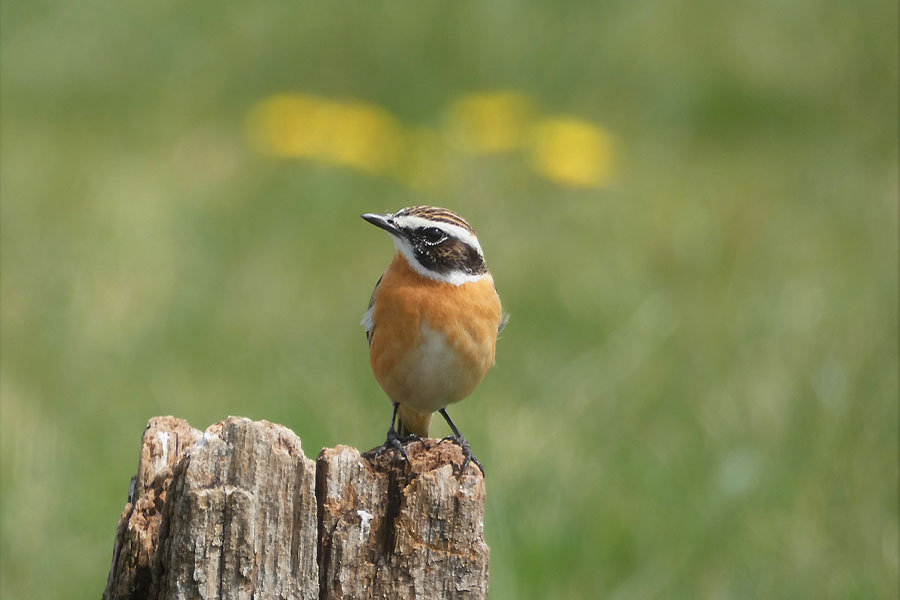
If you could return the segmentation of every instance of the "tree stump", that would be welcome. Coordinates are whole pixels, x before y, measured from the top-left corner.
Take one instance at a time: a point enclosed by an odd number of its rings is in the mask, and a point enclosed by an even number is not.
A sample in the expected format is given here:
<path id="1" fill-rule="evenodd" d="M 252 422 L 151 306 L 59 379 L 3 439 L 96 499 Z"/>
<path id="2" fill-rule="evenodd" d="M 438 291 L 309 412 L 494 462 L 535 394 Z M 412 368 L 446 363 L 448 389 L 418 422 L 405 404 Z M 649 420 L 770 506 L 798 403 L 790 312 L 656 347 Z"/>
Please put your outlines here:
<path id="1" fill-rule="evenodd" d="M 463 461 L 462 453 L 455 444 L 425 440 L 406 446 L 410 462 L 393 460 L 393 452 L 384 452 L 373 465 L 354 448 L 342 446 L 321 451 L 317 465 L 317 492 L 320 522 L 319 556 L 320 568 L 320 599 L 349 598 L 486 598 L 488 589 L 488 548 L 483 539 L 483 520 L 485 495 L 484 480 L 479 469 L 471 464 L 460 479 L 453 472 Z"/>
<path id="2" fill-rule="evenodd" d="M 201 433 L 180 418 L 158 417 L 150 420 L 144 433 L 139 465 L 117 532 L 104 599 L 203 599 L 424 598 L 487 598 L 489 550 L 483 540 L 484 480 L 478 468 L 470 465 L 464 474 L 456 476 L 464 457 L 456 444 L 428 440 L 407 445 L 408 463 L 390 449 L 378 457 L 344 446 L 323 450 L 315 463 L 304 455 L 299 438 L 286 427 L 232 416 Z"/>
<path id="3" fill-rule="evenodd" d="M 149 421 L 143 435 L 137 475 L 132 478 L 127 503 L 117 529 L 112 564 L 103 598 L 135 599 L 148 597 L 152 578 L 152 566 L 157 551 L 160 525 L 174 466 L 184 455 L 187 449 L 202 438 L 202 433 L 189 425 L 186 421 L 169 417 L 156 417 Z"/>

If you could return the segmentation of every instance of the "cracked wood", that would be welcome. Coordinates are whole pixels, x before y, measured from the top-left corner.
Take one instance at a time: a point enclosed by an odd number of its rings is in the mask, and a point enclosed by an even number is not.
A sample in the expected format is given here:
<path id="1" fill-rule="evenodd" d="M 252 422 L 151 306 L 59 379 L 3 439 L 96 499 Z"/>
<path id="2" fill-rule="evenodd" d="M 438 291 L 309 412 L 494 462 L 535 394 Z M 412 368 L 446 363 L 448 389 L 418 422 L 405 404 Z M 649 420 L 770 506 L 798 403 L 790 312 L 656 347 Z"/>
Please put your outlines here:
<path id="1" fill-rule="evenodd" d="M 483 539 L 484 480 L 475 466 L 456 476 L 464 457 L 456 445 L 429 440 L 408 446 L 409 464 L 389 450 L 376 459 L 347 446 L 323 449 L 315 463 L 304 455 L 299 438 L 285 426 L 233 417 L 210 427 L 202 434 L 180 418 L 152 418 L 143 436 L 139 467 L 116 533 L 112 565 L 103 599 L 263 598 L 487 598 L 489 550 Z"/>

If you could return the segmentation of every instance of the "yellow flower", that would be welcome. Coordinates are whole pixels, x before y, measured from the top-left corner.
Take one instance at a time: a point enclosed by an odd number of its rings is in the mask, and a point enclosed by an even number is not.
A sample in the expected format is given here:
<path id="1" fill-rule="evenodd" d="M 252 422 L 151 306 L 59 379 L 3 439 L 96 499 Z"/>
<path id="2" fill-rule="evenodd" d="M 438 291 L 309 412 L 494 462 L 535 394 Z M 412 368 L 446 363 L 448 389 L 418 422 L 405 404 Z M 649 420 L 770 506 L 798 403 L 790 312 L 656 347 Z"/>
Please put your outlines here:
<path id="1" fill-rule="evenodd" d="M 538 123 L 532 132 L 530 143 L 531 165 L 540 174 L 549 179 L 562 184 L 577 187 L 598 187 L 608 184 L 613 176 L 614 156 L 614 141 L 608 132 L 587 121 L 566 117 L 547 118 Z"/>
<path id="2" fill-rule="evenodd" d="M 412 129 L 408 131 L 406 152 L 405 157 L 401 162 L 396 174 L 402 182 L 419 191 L 433 191 L 447 181 L 448 173 L 448 165 L 450 161 L 449 149 L 445 138 L 432 129 L 423 127 Z"/>
<path id="3" fill-rule="evenodd" d="M 404 126 L 392 115 L 384 109 L 375 105 L 361 102 L 335 104 L 333 107 L 331 141 L 329 149 L 330 158 L 339 164 L 370 172 L 381 173 L 389 171 L 395 167 L 402 156 L 406 142 L 406 134 Z"/>
<path id="4" fill-rule="evenodd" d="M 250 110 L 247 120 L 248 135 L 253 145 L 261 152 L 278 157 L 314 159 L 373 173 L 383 173 L 394 168 L 403 154 L 406 134 L 403 125 L 385 109 L 369 103 L 353 101 L 334 101 L 302 94 L 278 94 L 261 101 Z"/>
<path id="5" fill-rule="evenodd" d="M 615 144 L 609 132 L 587 121 L 561 116 L 535 121 L 536 109 L 527 94 L 514 91 L 497 91 L 463 95 L 450 104 L 444 130 L 407 127 L 382 107 L 364 101 L 332 100 L 306 94 L 277 94 L 263 99 L 250 109 L 246 121 L 248 139 L 257 150 L 271 156 L 312 160 L 347 167 L 368 173 L 395 177 L 416 189 L 433 189 L 446 181 L 454 149 L 474 154 L 493 154 L 526 149 L 532 168 L 544 177 L 560 184 L 577 187 L 599 187 L 609 183 L 613 175 Z"/>
<path id="6" fill-rule="evenodd" d="M 522 93 L 513 91 L 499 91 L 468 94 L 462 96 L 451 104 L 448 111 L 447 127 L 449 135 L 465 151 L 475 154 L 491 154 L 509 152 L 521 147 L 525 135 L 528 131 L 535 109 L 529 97 Z"/>
<path id="7" fill-rule="evenodd" d="M 312 96 L 295 94 L 278 94 L 262 100 L 250 109 L 247 119 L 247 132 L 251 142 L 256 149 L 265 154 L 281 157 L 312 157 L 321 153 L 327 136 L 323 126 L 322 111 L 323 104 L 319 99 Z"/>

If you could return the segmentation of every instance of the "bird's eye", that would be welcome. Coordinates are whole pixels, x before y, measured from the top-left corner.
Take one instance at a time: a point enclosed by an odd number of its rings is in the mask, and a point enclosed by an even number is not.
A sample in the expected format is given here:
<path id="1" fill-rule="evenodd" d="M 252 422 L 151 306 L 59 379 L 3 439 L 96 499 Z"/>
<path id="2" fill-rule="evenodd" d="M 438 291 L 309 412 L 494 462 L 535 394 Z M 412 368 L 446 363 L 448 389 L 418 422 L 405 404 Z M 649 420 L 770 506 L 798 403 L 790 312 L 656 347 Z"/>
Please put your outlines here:
<path id="1" fill-rule="evenodd" d="M 423 230 L 423 236 L 426 243 L 432 245 L 437 244 L 441 242 L 446 239 L 446 235 L 441 229 L 434 227 L 430 227 Z"/>

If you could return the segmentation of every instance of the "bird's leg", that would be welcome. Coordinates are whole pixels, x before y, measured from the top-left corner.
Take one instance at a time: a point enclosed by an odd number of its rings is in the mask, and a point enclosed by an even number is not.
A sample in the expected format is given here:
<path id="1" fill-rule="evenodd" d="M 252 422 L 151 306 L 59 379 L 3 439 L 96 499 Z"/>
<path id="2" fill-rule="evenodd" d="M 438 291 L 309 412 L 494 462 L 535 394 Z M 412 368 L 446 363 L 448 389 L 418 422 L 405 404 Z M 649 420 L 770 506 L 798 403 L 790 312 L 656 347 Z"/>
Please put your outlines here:
<path id="1" fill-rule="evenodd" d="M 449 436 L 441 440 L 441 442 L 451 440 L 459 446 L 463 452 L 465 459 L 460 468 L 458 473 L 458 477 L 462 476 L 470 462 L 475 463 L 481 471 L 483 477 L 485 473 L 484 468 L 480 461 L 474 456 L 466 439 L 459 431 L 447 413 L 442 407 L 439 411 L 453 432 L 453 436 Z"/>
<path id="2" fill-rule="evenodd" d="M 424 445 L 425 443 L 419 435 L 409 430 L 401 419 L 397 421 L 397 432 L 400 442 L 405 445 L 414 442 L 419 442 Z"/>
<path id="3" fill-rule="evenodd" d="M 385 443 L 376 450 L 375 455 L 376 460 L 389 447 L 398 450 L 405 460 L 409 463 L 409 458 L 403 446 L 404 439 L 396 432 L 395 426 L 399 404 L 394 402 L 392 416 Z"/>

